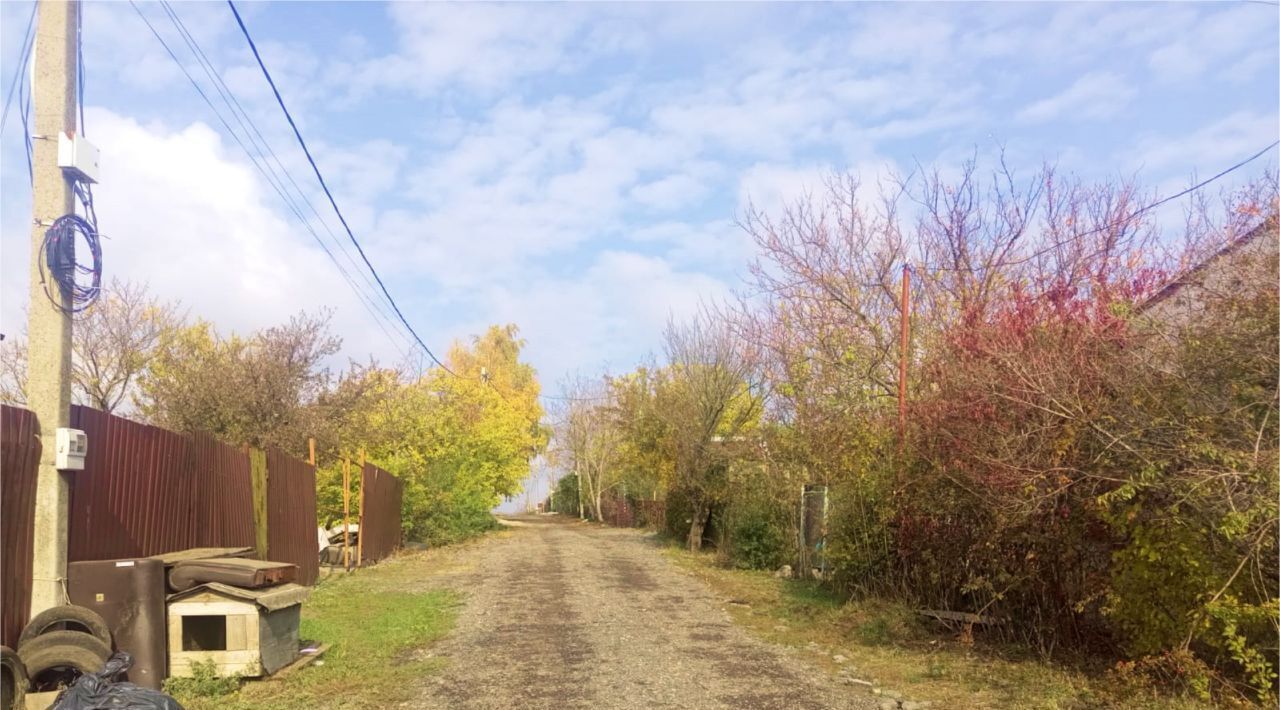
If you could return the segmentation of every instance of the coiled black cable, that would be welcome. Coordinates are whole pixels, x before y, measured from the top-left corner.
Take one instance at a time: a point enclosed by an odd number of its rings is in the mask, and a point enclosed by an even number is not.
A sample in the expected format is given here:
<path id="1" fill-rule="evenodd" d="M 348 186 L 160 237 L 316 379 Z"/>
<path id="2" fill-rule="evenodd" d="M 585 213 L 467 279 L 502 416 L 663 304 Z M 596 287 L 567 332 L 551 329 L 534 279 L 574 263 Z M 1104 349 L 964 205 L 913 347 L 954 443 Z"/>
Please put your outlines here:
<path id="1" fill-rule="evenodd" d="M 68 214 L 56 219 L 45 233 L 40 252 L 40 279 L 46 295 L 60 310 L 69 313 L 78 313 L 92 305 L 100 295 L 102 268 L 102 252 L 96 227 L 91 221 L 74 214 Z M 87 265 L 76 261 L 76 235 L 81 236 L 89 249 L 92 259 Z M 57 298 L 50 290 L 50 280 L 61 290 L 62 298 Z M 89 276 L 87 284 L 81 284 L 81 276 Z"/>

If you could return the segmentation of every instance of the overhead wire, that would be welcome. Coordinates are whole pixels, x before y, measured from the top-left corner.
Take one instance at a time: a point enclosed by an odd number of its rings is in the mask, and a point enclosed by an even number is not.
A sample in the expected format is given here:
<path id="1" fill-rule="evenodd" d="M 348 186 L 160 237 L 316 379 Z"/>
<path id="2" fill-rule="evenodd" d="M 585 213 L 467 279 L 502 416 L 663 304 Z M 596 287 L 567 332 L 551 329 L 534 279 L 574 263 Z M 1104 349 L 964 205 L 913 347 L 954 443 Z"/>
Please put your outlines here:
<path id="1" fill-rule="evenodd" d="M 335 247 L 358 272 L 359 268 L 328 225 L 319 214 L 278 157 L 238 99 L 168 2 L 161 2 L 170 22 L 178 31 L 232 115 L 257 153 L 257 157 L 240 141 L 240 145 L 259 171 L 317 242 L 323 246 L 320 236 L 311 225 L 309 219 L 302 214 L 302 210 L 267 157 L 268 152 L 300 197 L 328 233 Z M 325 250 L 376 325 L 390 341 L 403 358 L 408 355 L 399 342 L 409 342 L 390 322 L 374 299 L 370 298 L 354 281 L 350 273 L 335 260 L 331 251 Z M 220 117 L 229 131 L 235 131 Z"/>
<path id="2" fill-rule="evenodd" d="M 314 158 L 284 101 L 273 78 L 265 65 L 258 48 L 233 1 L 228 0 L 228 4 L 241 31 L 244 36 L 255 59 L 308 161 L 320 185 L 344 230 L 398 318 L 418 344 L 441 369 L 456 377 L 461 377 L 437 357 L 413 328 L 392 296 L 355 235 L 338 205 Z"/>
<path id="3" fill-rule="evenodd" d="M 365 308 L 370 312 L 378 326 L 390 340 L 393 346 L 400 351 L 402 356 L 407 356 L 379 318 L 376 311 L 351 276 L 320 237 L 291 198 L 263 166 L 256 155 L 247 146 L 220 111 L 154 25 L 134 0 L 130 0 L 131 5 L 139 17 L 151 32 L 170 58 L 184 75 L 200 97 L 207 104 L 224 128 L 294 215 L 300 221 L 336 268 Z"/>
<path id="4" fill-rule="evenodd" d="M 1065 238 L 1045 246 L 1025 256 L 1002 262 L 1002 266 L 1014 266 L 1026 263 L 1068 244 L 1088 236 L 1131 224 L 1138 217 L 1157 208 L 1203 188 L 1258 159 L 1280 146 L 1280 140 L 1273 142 L 1255 153 L 1208 178 L 1192 185 L 1174 194 L 1157 200 L 1135 210 L 1122 218 L 1087 231 L 1075 233 Z M 947 271 L 956 272 L 970 270 L 960 268 L 926 264 L 922 267 L 930 271 Z"/>
<path id="5" fill-rule="evenodd" d="M 328 234 L 333 244 L 355 271 L 361 273 L 366 286 L 373 286 L 329 225 L 318 212 L 278 157 L 251 117 L 175 11 L 167 1 L 162 0 L 161 4 L 170 22 L 178 31 L 232 115 L 261 159 L 261 166 L 257 162 L 253 153 L 240 143 L 263 176 L 319 244 L 321 239 L 281 178 L 282 173 L 300 198 Z M 408 358 L 407 351 L 398 343 L 412 344 L 391 322 L 376 299 L 369 297 L 353 280 L 348 271 L 335 261 L 335 265 L 341 272 L 376 325 L 390 341 L 403 358 Z M 274 160 L 279 172 L 270 163 L 268 155 Z"/>
<path id="6" fill-rule="evenodd" d="M 283 187 L 284 183 L 271 165 L 272 161 L 306 207 L 321 225 L 351 267 L 360 274 L 365 285 L 374 290 L 374 285 L 364 270 L 360 268 L 331 227 L 319 212 L 280 159 L 253 119 L 240 102 L 234 91 L 227 85 L 220 72 L 213 65 L 168 0 L 161 0 L 161 4 L 172 23 L 182 36 L 236 120 L 270 172 Z"/>
<path id="7" fill-rule="evenodd" d="M 23 34 L 23 40 L 20 50 L 14 76 L 10 83 L 9 91 L 7 92 L 2 114 L 0 114 L 0 135 L 7 124 L 9 112 L 16 90 L 25 77 L 34 35 L 33 29 L 38 3 L 33 2 L 26 28 Z"/>

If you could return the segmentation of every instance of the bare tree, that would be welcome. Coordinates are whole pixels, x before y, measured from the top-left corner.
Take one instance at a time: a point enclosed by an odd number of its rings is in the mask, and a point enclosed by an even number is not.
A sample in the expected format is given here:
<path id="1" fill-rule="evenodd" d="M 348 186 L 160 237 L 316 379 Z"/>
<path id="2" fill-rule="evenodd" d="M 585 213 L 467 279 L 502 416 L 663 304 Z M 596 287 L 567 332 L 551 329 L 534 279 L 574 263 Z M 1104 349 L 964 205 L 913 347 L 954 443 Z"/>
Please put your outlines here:
<path id="1" fill-rule="evenodd" d="M 0 344 L 0 402 L 15 405 L 24 405 L 27 367 L 26 341 L 9 333 Z"/>
<path id="2" fill-rule="evenodd" d="M 145 285 L 113 280 L 101 299 L 73 328 L 73 374 L 77 399 L 90 406 L 108 412 L 113 411 L 133 395 L 138 378 L 152 355 L 164 339 L 180 325 L 183 319 L 174 303 L 162 301 L 150 295 Z"/>
<path id="3" fill-rule="evenodd" d="M 571 377 L 564 387 L 567 397 L 557 414 L 555 456 L 560 464 L 569 469 L 578 480 L 579 500 L 579 515 L 584 517 L 589 511 L 594 519 L 601 519 L 603 494 L 617 484 L 617 464 L 621 449 L 621 434 L 608 403 L 603 382 Z"/>
<path id="4" fill-rule="evenodd" d="M 660 393 L 661 411 L 668 420 L 674 443 L 677 484 L 689 495 L 692 511 L 686 546 L 692 551 L 700 550 L 704 531 L 714 503 L 723 493 L 728 468 L 753 447 L 743 441 L 745 432 L 759 421 L 763 400 L 753 359 L 746 354 L 744 342 L 734 337 L 730 327 L 714 316 L 704 312 L 685 322 L 669 321 L 664 337 L 670 377 Z"/>
<path id="5" fill-rule="evenodd" d="M 72 392 L 75 402 L 110 412 L 131 401 L 136 391 L 138 379 L 165 338 L 174 333 L 184 320 L 176 303 L 163 301 L 151 295 L 145 285 L 114 280 L 103 291 L 103 298 L 77 318 L 73 329 Z M 27 345 L 25 338 L 11 337 L 0 346 L 0 400 L 14 404 L 25 404 Z"/>

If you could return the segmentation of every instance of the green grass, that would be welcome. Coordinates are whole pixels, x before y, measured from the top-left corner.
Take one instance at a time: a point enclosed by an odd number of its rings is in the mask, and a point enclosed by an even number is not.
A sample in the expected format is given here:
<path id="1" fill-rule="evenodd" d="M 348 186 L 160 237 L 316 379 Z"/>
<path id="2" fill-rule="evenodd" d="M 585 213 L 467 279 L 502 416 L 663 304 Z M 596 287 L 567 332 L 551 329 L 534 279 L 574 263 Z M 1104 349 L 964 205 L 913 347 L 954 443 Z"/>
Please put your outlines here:
<path id="1" fill-rule="evenodd" d="M 201 692 L 202 685 L 177 683 L 175 696 L 188 710 L 304 708 L 385 708 L 412 698 L 420 679 L 440 670 L 442 662 L 422 650 L 451 630 L 459 603 L 454 593 L 420 588 L 422 556 L 408 556 L 320 584 L 304 605 L 301 629 L 302 639 L 332 645 L 320 661 L 283 679 L 246 682 L 239 691 L 222 697 Z"/>
<path id="2" fill-rule="evenodd" d="M 672 547 L 667 553 L 673 561 L 707 583 L 718 596 L 740 602 L 725 605 L 735 622 L 767 641 L 803 649 L 803 658 L 817 667 L 874 683 L 879 688 L 895 691 L 910 699 L 932 701 L 934 707 L 951 709 L 1066 710 L 1121 708 L 1136 710 L 1189 710 L 1207 706 L 1192 699 L 1132 691 L 1109 680 L 1098 664 L 1073 666 L 1048 661 L 1015 646 L 979 636 L 972 645 L 919 617 L 912 609 L 886 600 L 844 601 L 813 581 L 775 579 L 772 573 L 729 569 L 717 565 L 712 554 L 694 554 Z M 837 653 L 849 659 L 841 665 L 832 658 Z"/>

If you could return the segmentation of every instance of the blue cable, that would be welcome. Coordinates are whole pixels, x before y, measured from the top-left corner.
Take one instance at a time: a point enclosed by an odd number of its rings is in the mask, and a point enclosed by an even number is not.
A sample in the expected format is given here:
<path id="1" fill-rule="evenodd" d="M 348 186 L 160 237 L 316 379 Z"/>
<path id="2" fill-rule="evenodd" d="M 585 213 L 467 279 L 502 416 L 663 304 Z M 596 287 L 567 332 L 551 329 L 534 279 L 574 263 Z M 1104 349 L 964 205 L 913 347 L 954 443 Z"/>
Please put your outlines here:
<path id="1" fill-rule="evenodd" d="M 0 133 L 2 133 L 7 122 L 7 118 L 15 90 L 24 79 L 27 65 L 29 60 L 31 45 L 33 36 L 32 32 L 38 3 L 34 2 L 24 35 L 24 39 L 21 49 L 17 68 L 4 104 L 3 113 L 0 117 Z"/>
<path id="2" fill-rule="evenodd" d="M 390 294 L 380 276 L 368 258 L 341 211 L 282 97 L 233 1 L 227 0 L 238 24 L 259 66 L 318 180 L 320 185 L 348 236 L 397 316 L 402 323 L 435 364 L 451 375 L 460 377 L 451 370 L 435 355 L 411 326 Z"/>

